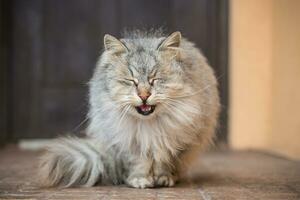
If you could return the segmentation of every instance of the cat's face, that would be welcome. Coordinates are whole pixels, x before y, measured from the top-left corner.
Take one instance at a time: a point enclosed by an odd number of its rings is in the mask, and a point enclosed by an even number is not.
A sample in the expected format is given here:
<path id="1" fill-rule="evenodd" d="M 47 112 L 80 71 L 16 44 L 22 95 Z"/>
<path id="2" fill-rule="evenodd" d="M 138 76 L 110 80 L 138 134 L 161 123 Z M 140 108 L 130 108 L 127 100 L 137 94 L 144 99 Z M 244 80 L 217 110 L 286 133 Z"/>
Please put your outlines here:
<path id="1" fill-rule="evenodd" d="M 176 61 L 177 57 L 177 49 L 180 43 L 180 33 L 177 32 L 166 39 L 160 39 L 163 41 L 157 41 L 157 47 L 150 49 L 146 49 L 141 46 L 135 46 L 128 41 L 122 43 L 114 38 L 108 38 L 111 40 L 106 42 L 106 49 L 111 51 L 110 47 L 118 50 L 110 53 L 110 60 L 111 66 L 107 73 L 107 85 L 111 97 L 124 113 L 129 113 L 135 116 L 143 118 L 149 118 L 161 112 L 172 112 L 170 104 L 175 104 L 175 101 L 178 101 L 176 97 L 182 95 L 184 87 L 183 73 L 181 68 Z M 118 44 L 114 44 L 114 42 L 118 42 Z M 111 47 L 112 44 L 116 46 Z"/>

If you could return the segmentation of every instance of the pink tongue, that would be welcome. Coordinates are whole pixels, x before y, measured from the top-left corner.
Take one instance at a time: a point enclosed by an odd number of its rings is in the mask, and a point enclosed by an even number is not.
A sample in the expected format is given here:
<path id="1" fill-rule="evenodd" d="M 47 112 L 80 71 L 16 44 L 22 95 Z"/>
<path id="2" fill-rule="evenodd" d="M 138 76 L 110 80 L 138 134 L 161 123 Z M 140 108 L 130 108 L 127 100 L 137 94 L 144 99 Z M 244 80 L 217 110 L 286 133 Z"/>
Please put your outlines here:
<path id="1" fill-rule="evenodd" d="M 144 104 L 140 106 L 140 109 L 143 111 L 148 111 L 149 110 L 151 106 Z"/>

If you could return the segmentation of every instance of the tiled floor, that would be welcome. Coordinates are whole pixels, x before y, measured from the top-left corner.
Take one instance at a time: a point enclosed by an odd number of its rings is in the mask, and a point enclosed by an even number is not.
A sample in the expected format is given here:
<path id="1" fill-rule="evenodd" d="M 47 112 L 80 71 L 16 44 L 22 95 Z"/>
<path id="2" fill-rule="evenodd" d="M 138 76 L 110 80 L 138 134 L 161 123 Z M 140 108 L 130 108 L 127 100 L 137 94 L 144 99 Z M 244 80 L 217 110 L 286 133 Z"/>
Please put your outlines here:
<path id="1" fill-rule="evenodd" d="M 39 154 L 35 152 L 21 151 L 13 147 L 8 147 L 0 151 L 0 199 L 78 199 L 82 200 L 87 199 L 128 199 L 132 200 L 137 199 L 200 199 L 207 200 L 218 199 L 222 200 L 245 199 L 300 199 L 300 161 L 293 161 L 259 152 L 214 152 L 205 154 L 199 160 L 199 164 L 194 167 L 191 180 L 182 182 L 178 184 L 173 188 L 141 189 L 128 188 L 125 186 L 100 186 L 89 188 L 57 189 L 40 189 L 34 185 L 34 176 L 36 172 L 36 162 Z"/>

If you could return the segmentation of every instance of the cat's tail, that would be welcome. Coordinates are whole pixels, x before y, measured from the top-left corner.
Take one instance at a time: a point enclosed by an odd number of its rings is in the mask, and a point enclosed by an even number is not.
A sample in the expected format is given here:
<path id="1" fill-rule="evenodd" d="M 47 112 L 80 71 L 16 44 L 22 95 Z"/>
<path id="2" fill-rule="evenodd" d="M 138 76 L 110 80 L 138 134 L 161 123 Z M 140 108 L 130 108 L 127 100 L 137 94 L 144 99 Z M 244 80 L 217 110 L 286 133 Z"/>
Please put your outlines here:
<path id="1" fill-rule="evenodd" d="M 41 186 L 49 187 L 56 186 L 64 187 L 79 186 L 83 186 L 85 187 L 92 186 L 99 182 L 116 184 L 120 182 L 122 173 L 118 167 L 118 162 L 114 155 L 113 151 L 105 149 L 105 147 L 100 143 L 88 138 L 66 137 L 64 138 L 60 138 L 47 147 L 46 153 L 42 155 L 40 162 L 38 177 Z"/>

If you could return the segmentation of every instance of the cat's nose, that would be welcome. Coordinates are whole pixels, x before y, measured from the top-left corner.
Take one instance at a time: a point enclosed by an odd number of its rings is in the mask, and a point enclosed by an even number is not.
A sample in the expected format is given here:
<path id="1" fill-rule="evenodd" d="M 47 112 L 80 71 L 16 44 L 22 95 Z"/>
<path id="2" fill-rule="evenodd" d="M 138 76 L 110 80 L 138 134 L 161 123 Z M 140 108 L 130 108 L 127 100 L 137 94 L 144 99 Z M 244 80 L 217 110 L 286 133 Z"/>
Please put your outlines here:
<path id="1" fill-rule="evenodd" d="M 140 91 L 138 94 L 138 95 L 142 100 L 144 102 L 144 104 L 150 95 L 151 97 L 151 92 L 147 91 Z"/>

